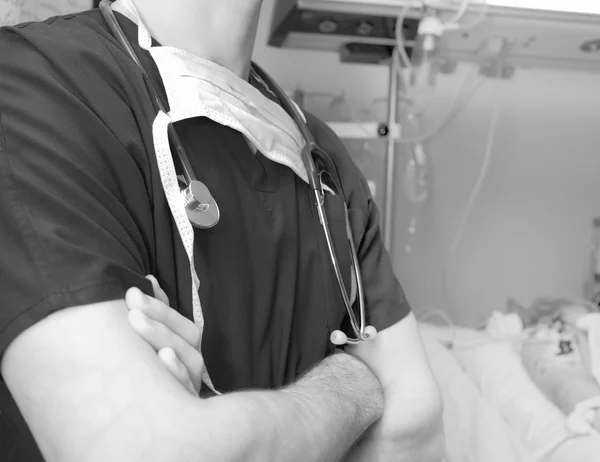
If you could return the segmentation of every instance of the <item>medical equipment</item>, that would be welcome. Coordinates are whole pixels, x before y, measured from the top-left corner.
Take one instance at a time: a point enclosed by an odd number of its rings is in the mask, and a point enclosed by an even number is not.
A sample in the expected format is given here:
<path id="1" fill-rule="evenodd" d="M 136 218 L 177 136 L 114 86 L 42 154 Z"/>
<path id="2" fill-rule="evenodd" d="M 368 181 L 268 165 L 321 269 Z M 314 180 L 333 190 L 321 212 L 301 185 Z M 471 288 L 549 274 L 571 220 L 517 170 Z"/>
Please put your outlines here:
<path id="1" fill-rule="evenodd" d="M 336 253 L 325 207 L 326 195 L 331 194 L 343 194 L 341 187 L 333 174 L 335 167 L 328 154 L 318 146 L 300 112 L 283 91 L 264 70 L 252 62 L 251 72 L 266 84 L 268 89 L 275 95 L 297 126 L 305 142 L 301 155 L 308 177 L 309 186 L 314 198 L 327 245 L 329 255 L 336 277 L 340 294 L 343 300 L 355 338 L 350 338 L 340 330 L 332 331 L 330 339 L 334 345 L 355 344 L 375 337 L 377 332 L 373 326 L 367 326 L 365 308 L 363 286 L 357 253 L 353 239 L 348 217 L 347 203 L 345 205 L 346 230 L 351 258 L 352 282 L 356 289 L 356 300 L 351 302 L 351 296 L 342 277 L 342 273 Z M 181 192 L 188 218 L 192 225 L 201 229 L 213 228 L 218 222 L 220 215 L 218 205 L 206 186 L 196 178 L 189 159 L 173 125 L 169 124 L 168 133 L 182 167 L 182 181 L 185 186 Z M 103 0 L 98 6 L 111 32 L 140 69 L 146 79 L 157 110 L 163 113 L 168 113 L 136 53 L 119 25 L 108 0 Z M 358 304 L 359 315 L 358 320 L 353 308 L 354 303 Z"/>
<path id="2" fill-rule="evenodd" d="M 592 233 L 592 240 L 590 250 L 590 268 L 587 278 L 584 282 L 584 296 L 590 301 L 599 307 L 600 307 L 600 217 L 593 218 Z"/>
<path id="3" fill-rule="evenodd" d="M 595 281 L 600 282 L 600 217 L 596 217 L 593 221 L 593 227 L 592 254 L 591 259 L 592 263 L 589 278 Z"/>
<path id="4" fill-rule="evenodd" d="M 425 15 L 419 24 L 417 35 L 411 58 L 409 62 L 412 71 L 411 73 L 410 86 L 434 87 L 437 73 L 436 65 L 442 36 L 444 32 L 444 25 L 435 9 L 427 9 Z M 402 35 L 402 26 L 403 22 L 398 21 L 396 29 L 399 37 Z M 401 50 L 405 51 L 402 46 Z M 406 56 L 403 52 L 402 56 Z"/>
<path id="5" fill-rule="evenodd" d="M 439 51 L 440 58 L 451 61 L 479 62 L 478 50 L 485 39 L 492 37 L 514 37 L 519 45 L 512 50 L 507 63 L 517 67 L 540 67 L 600 71 L 600 3 L 592 0 L 468 0 L 372 0 L 276 0 L 268 43 L 273 46 L 336 52 L 344 59 L 355 62 L 361 59 L 366 63 L 388 64 L 396 44 L 395 24 L 403 8 L 409 7 L 403 27 L 406 51 L 411 56 L 423 15 L 422 5 L 436 3 L 444 23 L 454 22 L 461 26 L 457 31 L 448 30 L 444 35 Z M 460 21 L 454 21 L 460 15 Z"/>
<path id="6" fill-rule="evenodd" d="M 281 0 L 275 0 L 268 44 L 276 47 L 336 52 L 342 61 L 389 65 L 389 85 L 387 97 L 389 112 L 388 125 L 397 124 L 398 101 L 402 99 L 405 88 L 398 84 L 396 76 L 400 75 L 414 56 L 418 68 L 423 68 L 422 61 L 419 57 L 419 43 L 428 47 L 424 70 L 419 76 L 422 83 L 438 72 L 453 72 L 457 62 L 475 63 L 474 69 L 483 75 L 495 78 L 510 78 L 518 67 L 600 71 L 600 3 L 588 0 L 555 0 L 551 2 L 541 0 Z M 393 204 L 395 194 L 397 143 L 389 138 L 384 161 L 387 179 L 382 186 L 384 198 L 382 224 L 384 242 L 389 252 L 394 254 L 393 225 L 396 221 Z M 430 133 L 439 132 L 437 128 L 412 137 L 416 143 L 427 139 Z M 447 27 L 439 40 L 439 25 L 433 17 L 438 17 Z M 424 3 L 430 6 L 429 13 L 423 7 Z M 438 11 L 437 16 L 431 12 L 431 8 Z"/>

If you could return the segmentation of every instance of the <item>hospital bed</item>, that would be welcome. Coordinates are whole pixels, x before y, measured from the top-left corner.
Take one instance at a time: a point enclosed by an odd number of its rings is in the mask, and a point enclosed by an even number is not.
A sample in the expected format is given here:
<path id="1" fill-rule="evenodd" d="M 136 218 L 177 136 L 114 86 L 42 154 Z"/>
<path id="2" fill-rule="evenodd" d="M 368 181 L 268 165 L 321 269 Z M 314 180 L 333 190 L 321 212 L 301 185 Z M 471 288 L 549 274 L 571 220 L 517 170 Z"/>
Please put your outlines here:
<path id="1" fill-rule="evenodd" d="M 522 340 L 518 336 L 492 335 L 485 331 L 453 326 L 441 326 L 426 322 L 420 322 L 420 329 L 426 351 L 443 396 L 447 446 L 445 462 L 597 462 L 600 458 L 600 433 L 593 431 L 586 435 L 574 435 L 567 424 L 567 416 L 544 395 L 530 378 L 522 362 L 519 352 Z"/>

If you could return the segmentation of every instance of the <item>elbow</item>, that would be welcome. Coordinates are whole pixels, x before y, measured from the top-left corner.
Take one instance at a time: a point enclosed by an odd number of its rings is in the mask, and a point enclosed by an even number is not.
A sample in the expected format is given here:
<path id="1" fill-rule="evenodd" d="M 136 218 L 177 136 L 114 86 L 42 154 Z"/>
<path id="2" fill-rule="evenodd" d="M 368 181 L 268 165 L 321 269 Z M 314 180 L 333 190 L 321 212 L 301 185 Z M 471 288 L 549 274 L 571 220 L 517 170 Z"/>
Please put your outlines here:
<path id="1" fill-rule="evenodd" d="M 443 421 L 443 406 L 440 401 L 439 406 L 431 412 L 430 416 L 424 423 L 421 430 L 420 446 L 417 451 L 420 455 L 420 460 L 424 462 L 440 462 L 444 459 L 446 450 L 446 442 Z"/>
<path id="2" fill-rule="evenodd" d="M 413 448 L 414 453 L 419 455 L 418 460 L 425 462 L 439 462 L 444 459 L 446 448 L 445 434 L 443 420 L 443 401 L 439 390 L 436 385 L 430 393 L 428 398 L 423 400 L 421 407 L 416 413 L 416 417 L 412 425 L 413 441 L 415 445 Z"/>
<path id="3" fill-rule="evenodd" d="M 404 408 L 404 415 L 410 416 L 409 420 L 403 422 L 402 428 L 397 431 L 395 437 L 396 447 L 402 448 L 411 455 L 410 460 L 417 460 L 425 462 L 441 462 L 444 458 L 446 450 L 446 442 L 443 421 L 443 400 L 437 384 L 433 381 L 425 383 L 411 404 L 407 404 Z M 403 413 L 401 409 L 396 408 L 398 413 Z"/>

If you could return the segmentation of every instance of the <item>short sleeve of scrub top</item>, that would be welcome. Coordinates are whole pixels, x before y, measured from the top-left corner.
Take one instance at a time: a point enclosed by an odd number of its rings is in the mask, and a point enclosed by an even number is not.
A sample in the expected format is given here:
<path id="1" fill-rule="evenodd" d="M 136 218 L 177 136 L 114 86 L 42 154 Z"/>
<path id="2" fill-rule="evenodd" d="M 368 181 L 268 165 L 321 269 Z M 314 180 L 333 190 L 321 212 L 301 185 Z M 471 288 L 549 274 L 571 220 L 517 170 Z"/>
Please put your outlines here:
<path id="1" fill-rule="evenodd" d="M 135 95 L 125 93 L 120 81 L 126 76 L 107 75 L 105 61 L 111 59 L 100 39 L 91 40 L 89 30 L 68 20 L 0 29 L 0 356 L 21 332 L 60 309 L 122 298 L 127 288 L 137 286 L 149 295 L 153 291 L 143 276 L 152 272 L 149 249 L 154 245 L 141 230 L 148 227 L 152 217 L 145 181 L 150 176 L 146 154 L 128 148 L 129 132 L 135 133 L 140 130 L 125 119 L 123 126 L 106 122 L 114 114 L 129 109 L 125 100 Z M 28 428 L 6 386 L 0 380 L 0 461 L 43 461 L 42 457 Z M 66 62 L 55 59 L 59 53 L 64 53 Z"/>
<path id="2" fill-rule="evenodd" d="M 43 26 L 33 25 L 0 31 L 0 214 L 0 291 L 2 295 L 2 307 L 0 311 L 0 352 L 20 332 L 58 309 L 120 298 L 129 286 L 140 286 L 148 290 L 144 275 L 150 271 L 148 245 L 141 232 L 143 215 L 135 216 L 130 212 L 136 204 L 148 203 L 148 198 L 136 193 L 146 189 L 133 187 L 143 183 L 144 160 L 129 153 L 123 139 L 104 122 L 102 114 L 109 114 L 108 106 L 124 106 L 118 93 L 98 70 L 100 61 L 91 50 L 88 56 L 72 53 L 82 59 L 77 64 L 57 65 L 45 56 L 45 50 L 52 54 L 52 47 L 62 48 L 60 34 L 54 34 L 29 46 L 25 45 L 29 35 L 38 32 L 43 37 Z M 74 34 L 72 40 L 77 40 L 77 30 L 66 29 L 64 33 Z M 75 78 L 86 83 L 74 85 Z M 124 178 L 133 185 L 126 188 Z"/>
<path id="3" fill-rule="evenodd" d="M 126 289 L 135 286 L 152 296 L 151 285 L 143 276 L 154 274 L 168 294 L 173 308 L 192 320 L 189 263 L 166 202 L 154 156 L 151 129 L 156 113 L 141 73 L 108 32 L 98 10 L 0 30 L 0 356 L 19 334 L 57 310 L 123 298 Z M 307 185 L 287 168 L 250 151 L 242 135 L 200 117 L 176 125 L 197 174 L 220 204 L 223 218 L 215 229 L 196 231 L 195 260 L 206 324 L 202 347 L 212 380 L 221 391 L 249 388 L 272 388 L 288 383 L 331 352 L 330 331 L 341 327 L 346 313 L 338 299 L 322 234 Z M 321 122 L 307 114 L 312 134 L 334 160 L 347 199 L 364 281 L 368 320 L 380 331 L 405 317 L 411 310 L 395 277 L 381 239 L 378 212 L 363 178 L 338 138 Z M 40 453 L 10 393 L 0 381 L 0 460 L 42 460 Z M 148 54 L 135 47 L 157 88 L 162 91 L 161 80 Z M 119 16 L 119 21 L 132 42 L 136 36 L 136 26 Z"/>

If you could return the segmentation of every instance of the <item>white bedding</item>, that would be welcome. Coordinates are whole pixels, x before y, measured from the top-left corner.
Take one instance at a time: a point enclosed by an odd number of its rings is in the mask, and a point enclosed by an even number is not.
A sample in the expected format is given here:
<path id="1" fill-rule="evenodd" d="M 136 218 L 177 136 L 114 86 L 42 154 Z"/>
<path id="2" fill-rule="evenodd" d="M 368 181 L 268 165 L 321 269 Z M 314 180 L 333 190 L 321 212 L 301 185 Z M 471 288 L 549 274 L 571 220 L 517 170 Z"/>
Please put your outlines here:
<path id="1" fill-rule="evenodd" d="M 432 368 L 441 388 L 445 405 L 444 414 L 447 442 L 447 462 L 598 462 L 600 458 L 600 436 L 596 433 L 586 437 L 570 437 L 565 428 L 565 417 L 553 404 L 549 402 L 530 380 L 513 346 L 509 341 L 493 340 L 483 332 L 462 328 L 444 328 L 421 323 L 421 334 Z M 456 346 L 451 350 L 443 346 L 443 341 L 453 339 Z"/>
<path id="2" fill-rule="evenodd" d="M 444 423 L 446 435 L 447 453 L 446 462 L 519 462 L 527 453 L 522 444 L 511 434 L 507 425 L 492 406 L 480 394 L 474 382 L 462 368 L 456 359 L 429 331 L 425 330 L 422 334 L 423 342 L 433 370 L 442 392 L 444 403 Z"/>

